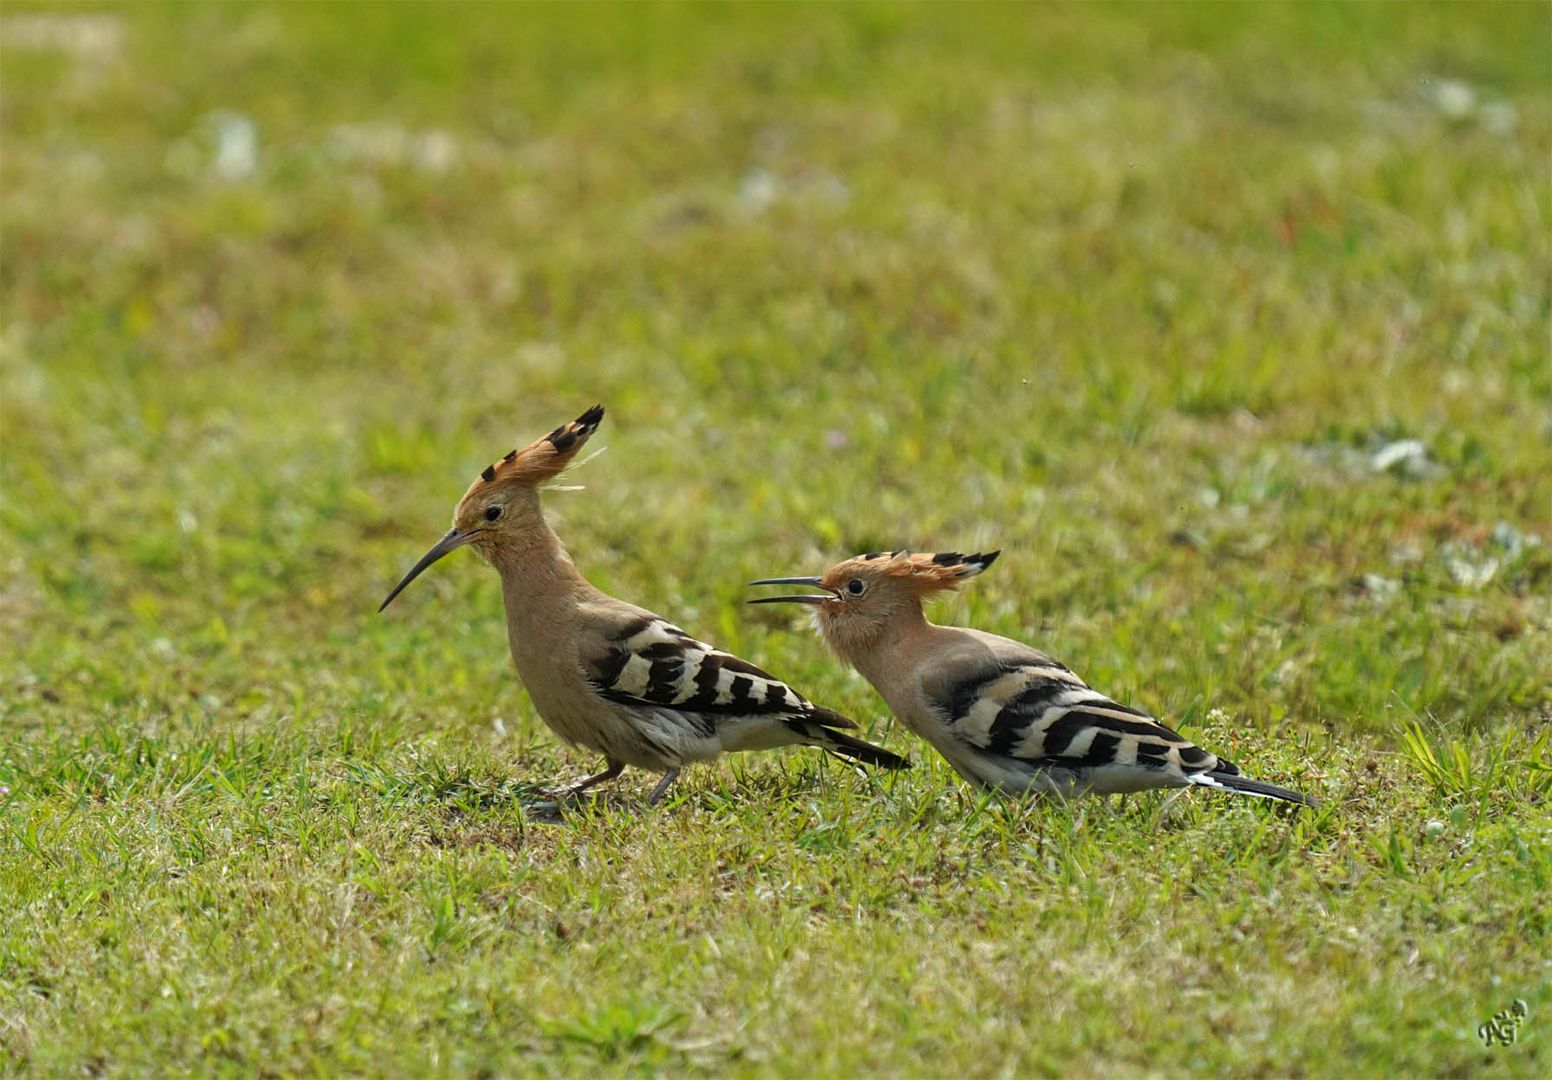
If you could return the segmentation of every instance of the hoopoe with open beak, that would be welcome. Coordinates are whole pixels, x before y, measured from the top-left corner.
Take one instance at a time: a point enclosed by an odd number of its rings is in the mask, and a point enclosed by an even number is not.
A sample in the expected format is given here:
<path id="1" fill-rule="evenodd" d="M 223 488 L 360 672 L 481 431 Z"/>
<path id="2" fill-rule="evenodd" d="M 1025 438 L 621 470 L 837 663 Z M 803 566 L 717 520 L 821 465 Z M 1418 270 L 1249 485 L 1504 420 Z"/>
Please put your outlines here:
<path id="1" fill-rule="evenodd" d="M 983 572 L 999 554 L 915 553 L 901 551 L 867 554 L 839 563 L 821 577 L 770 578 L 752 585 L 804 585 L 823 592 L 755 599 L 751 603 L 800 603 L 814 606 L 819 630 L 830 649 L 869 680 L 903 724 L 937 749 L 966 781 L 985 787 L 1067 797 L 1194 785 L 1311 806 L 1317 802 L 1294 791 L 1245 777 L 1232 763 L 1198 747 L 1160 722 L 1089 687 L 1076 673 L 1044 653 L 1013 640 L 972 629 L 934 625 L 923 616 L 923 600 Z"/>
<path id="2" fill-rule="evenodd" d="M 763 749 L 795 744 L 819 747 L 873 766 L 906 767 L 905 759 L 844 732 L 857 726 L 845 717 L 815 705 L 766 671 L 697 640 L 654 613 L 601 592 L 582 576 L 542 513 L 539 487 L 558 476 L 597 429 L 605 410 L 597 405 L 576 419 L 486 468 L 458 502 L 451 529 L 414 565 L 383 602 L 380 612 L 425 569 L 459 547 L 472 546 L 501 576 L 510 648 L 518 672 L 543 720 L 562 740 L 603 754 L 606 769 L 556 793 L 566 798 L 619 775 L 627 764 L 665 774 L 648 800 L 657 803 L 687 763 L 713 759 L 724 752 Z"/>

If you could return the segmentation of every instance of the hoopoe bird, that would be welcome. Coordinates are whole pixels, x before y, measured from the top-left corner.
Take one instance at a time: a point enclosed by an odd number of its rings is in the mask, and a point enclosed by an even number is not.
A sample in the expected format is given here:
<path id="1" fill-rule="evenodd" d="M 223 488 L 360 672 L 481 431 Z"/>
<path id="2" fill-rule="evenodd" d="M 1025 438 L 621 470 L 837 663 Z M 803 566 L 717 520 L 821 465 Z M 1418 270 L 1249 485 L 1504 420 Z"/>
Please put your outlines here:
<path id="1" fill-rule="evenodd" d="M 906 767 L 906 759 L 845 733 L 857 726 L 845 716 L 812 704 L 794 689 L 756 666 L 698 640 L 656 614 L 603 593 L 583 578 L 541 509 L 540 485 L 557 478 L 601 423 L 605 409 L 596 405 L 578 418 L 484 469 L 457 504 L 451 528 L 408 572 L 378 608 L 382 611 L 423 571 L 459 547 L 470 546 L 500 573 L 511 655 L 541 719 L 564 741 L 602 754 L 606 768 L 559 791 L 556 797 L 567 798 L 620 775 L 627 764 L 664 774 L 648 801 L 657 804 L 687 763 L 709 760 L 724 752 L 765 749 L 794 744 L 818 747 L 867 764 L 889 768 Z"/>
<path id="2" fill-rule="evenodd" d="M 922 601 L 938 592 L 953 589 L 987 569 L 999 554 L 915 553 L 902 551 L 866 554 L 840 563 L 820 577 L 769 578 L 751 585 L 807 585 L 823 592 L 758 598 L 751 603 L 802 603 L 814 607 L 819 630 L 830 649 L 872 684 L 902 723 L 937 749 L 966 781 L 984 787 L 1065 797 L 1192 785 L 1312 806 L 1317 802 L 1296 792 L 1244 776 L 1232 763 L 1199 747 L 1156 720 L 1089 687 L 1076 673 L 1046 654 L 1022 643 L 973 629 L 935 625 L 925 618 Z"/>

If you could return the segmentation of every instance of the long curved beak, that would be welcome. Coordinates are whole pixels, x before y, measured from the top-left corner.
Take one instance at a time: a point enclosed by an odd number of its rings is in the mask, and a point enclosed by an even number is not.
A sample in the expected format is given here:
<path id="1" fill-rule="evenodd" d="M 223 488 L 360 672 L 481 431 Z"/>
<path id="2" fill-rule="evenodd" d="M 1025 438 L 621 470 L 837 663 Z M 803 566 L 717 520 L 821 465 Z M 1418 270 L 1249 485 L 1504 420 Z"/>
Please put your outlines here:
<path id="1" fill-rule="evenodd" d="M 765 597 L 749 600 L 750 604 L 773 603 L 791 603 L 822 604 L 838 598 L 839 593 L 823 585 L 820 577 L 777 577 L 750 582 L 750 586 L 763 585 L 800 585 L 820 588 L 828 590 L 823 594 L 803 594 Z"/>
<path id="2" fill-rule="evenodd" d="M 453 551 L 467 543 L 473 538 L 475 530 L 464 532 L 454 528 L 448 531 L 409 571 L 392 590 L 379 608 L 379 614 L 417 577 L 426 569 Z"/>

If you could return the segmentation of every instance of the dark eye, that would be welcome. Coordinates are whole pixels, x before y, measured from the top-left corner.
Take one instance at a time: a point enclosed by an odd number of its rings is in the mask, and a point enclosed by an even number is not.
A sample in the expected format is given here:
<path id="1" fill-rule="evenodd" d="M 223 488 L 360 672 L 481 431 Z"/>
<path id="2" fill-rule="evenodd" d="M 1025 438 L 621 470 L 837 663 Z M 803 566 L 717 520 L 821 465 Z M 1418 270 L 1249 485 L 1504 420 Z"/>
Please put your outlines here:
<path id="1" fill-rule="evenodd" d="M 484 510 L 484 519 L 489 522 L 493 522 L 500 518 L 502 513 L 502 508 L 498 505 L 491 505 Z"/>
<path id="2" fill-rule="evenodd" d="M 847 584 L 846 588 L 848 593 L 853 596 L 859 596 L 864 592 L 865 586 L 862 580 L 858 579 L 851 579 Z"/>

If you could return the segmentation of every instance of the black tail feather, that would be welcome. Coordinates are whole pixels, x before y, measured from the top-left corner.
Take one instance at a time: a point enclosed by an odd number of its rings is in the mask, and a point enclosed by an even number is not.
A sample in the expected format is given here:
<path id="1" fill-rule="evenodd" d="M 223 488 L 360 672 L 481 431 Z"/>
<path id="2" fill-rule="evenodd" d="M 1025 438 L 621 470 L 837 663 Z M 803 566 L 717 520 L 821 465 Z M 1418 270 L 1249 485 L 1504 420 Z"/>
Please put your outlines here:
<path id="1" fill-rule="evenodd" d="M 1257 797 L 1279 800 L 1315 809 L 1320 805 L 1318 800 L 1286 788 L 1250 778 L 1240 774 L 1221 771 L 1192 774 L 1189 778 L 1193 783 Z"/>
<path id="2" fill-rule="evenodd" d="M 871 766 L 892 769 L 910 768 L 909 760 L 892 752 L 840 731 L 815 725 L 807 731 L 814 745 Z"/>

